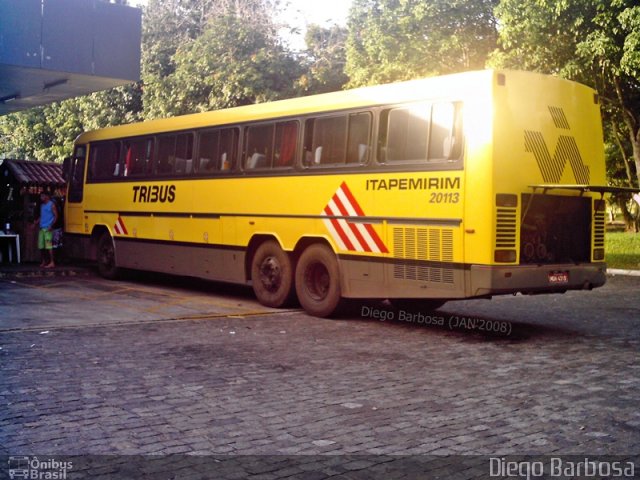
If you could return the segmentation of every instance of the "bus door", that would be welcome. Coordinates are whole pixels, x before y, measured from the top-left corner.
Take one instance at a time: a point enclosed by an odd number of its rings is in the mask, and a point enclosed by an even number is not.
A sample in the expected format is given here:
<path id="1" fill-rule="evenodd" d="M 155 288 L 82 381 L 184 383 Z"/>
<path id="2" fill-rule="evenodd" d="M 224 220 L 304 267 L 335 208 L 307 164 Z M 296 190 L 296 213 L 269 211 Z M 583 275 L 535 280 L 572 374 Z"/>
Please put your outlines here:
<path id="1" fill-rule="evenodd" d="M 86 146 L 80 145 L 76 147 L 68 169 L 68 188 L 66 205 L 65 226 L 66 231 L 73 233 L 80 233 L 83 231 L 84 217 L 83 199 L 86 157 Z"/>

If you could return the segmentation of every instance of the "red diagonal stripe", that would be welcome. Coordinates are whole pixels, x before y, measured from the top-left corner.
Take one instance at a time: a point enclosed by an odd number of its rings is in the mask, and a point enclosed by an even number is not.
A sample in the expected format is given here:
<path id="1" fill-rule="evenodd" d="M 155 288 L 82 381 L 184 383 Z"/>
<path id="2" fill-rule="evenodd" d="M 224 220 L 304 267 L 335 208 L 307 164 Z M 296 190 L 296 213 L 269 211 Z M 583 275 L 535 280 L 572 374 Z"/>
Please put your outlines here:
<path id="1" fill-rule="evenodd" d="M 340 188 L 342 189 L 344 194 L 349 200 L 352 206 L 356 212 L 359 216 L 365 216 L 364 212 L 347 186 L 346 182 L 343 182 Z M 386 246 L 382 241 L 375 230 L 371 224 L 364 224 L 368 232 L 382 253 L 388 253 L 388 250 Z"/>
<path id="2" fill-rule="evenodd" d="M 347 224 L 352 232 L 355 236 L 359 243 L 366 252 L 371 252 L 371 248 L 358 229 L 356 225 L 351 223 L 347 219 Z M 332 198 L 343 217 L 349 217 L 350 215 L 347 210 L 342 203 L 338 195 L 337 194 Z"/>
<path id="3" fill-rule="evenodd" d="M 118 223 L 120 227 L 125 235 L 128 235 L 128 232 L 124 223 L 121 217 L 118 217 Z"/>
<path id="4" fill-rule="evenodd" d="M 375 230 L 371 224 L 364 224 L 367 230 L 378 247 L 381 252 L 383 253 L 387 253 L 389 252 L 386 246 L 380 238 Z"/>
<path id="5" fill-rule="evenodd" d="M 343 230 L 341 225 L 339 223 L 335 218 L 329 218 L 329 220 L 347 248 L 349 250 L 356 250 L 346 234 Z M 325 214 L 330 217 L 334 216 L 334 214 L 331 210 L 327 204 L 324 210 Z"/>
<path id="6" fill-rule="evenodd" d="M 347 182 L 343 182 L 340 188 L 348 199 L 351 205 L 359 216 L 365 216 L 364 212 L 351 192 L 348 187 L 346 183 Z"/>

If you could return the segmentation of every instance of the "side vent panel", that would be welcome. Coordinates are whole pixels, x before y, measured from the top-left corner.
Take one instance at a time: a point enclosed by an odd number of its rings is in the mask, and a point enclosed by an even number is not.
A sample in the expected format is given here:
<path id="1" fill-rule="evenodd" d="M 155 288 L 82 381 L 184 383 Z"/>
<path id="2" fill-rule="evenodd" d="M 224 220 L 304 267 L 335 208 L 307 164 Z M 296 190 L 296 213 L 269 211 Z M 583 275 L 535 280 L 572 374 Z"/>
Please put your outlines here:
<path id="1" fill-rule="evenodd" d="M 453 229 L 434 228 L 397 227 L 393 229 L 394 249 L 394 259 L 400 260 L 394 263 L 394 278 L 414 281 L 453 284 L 454 282 L 454 271 L 450 264 L 453 262 Z"/>
<path id="2" fill-rule="evenodd" d="M 496 212 L 496 238 L 495 247 L 497 250 L 504 249 L 516 249 L 517 241 L 517 213 L 516 208 L 501 207 L 497 207 Z"/>
<path id="3" fill-rule="evenodd" d="M 599 210 L 594 213 L 594 248 L 605 248 L 605 213 L 604 208 L 603 210 Z"/>

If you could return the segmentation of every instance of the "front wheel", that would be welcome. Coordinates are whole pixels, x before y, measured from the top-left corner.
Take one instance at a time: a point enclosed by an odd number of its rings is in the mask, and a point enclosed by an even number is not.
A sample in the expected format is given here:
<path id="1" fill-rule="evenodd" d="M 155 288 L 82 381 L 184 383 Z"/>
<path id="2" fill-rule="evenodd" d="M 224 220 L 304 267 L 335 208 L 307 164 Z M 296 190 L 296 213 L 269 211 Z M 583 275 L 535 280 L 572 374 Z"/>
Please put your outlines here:
<path id="1" fill-rule="evenodd" d="M 283 251 L 277 242 L 270 240 L 261 244 L 256 251 L 251 264 L 252 285 L 255 293 L 260 303 L 266 306 L 277 308 L 285 306 L 290 302 L 293 296 L 293 268 L 289 255 Z"/>
<path id="2" fill-rule="evenodd" d="M 112 237 L 108 234 L 104 233 L 100 238 L 98 242 L 97 257 L 97 262 L 99 274 L 103 277 L 112 280 L 118 278 L 120 271 L 116 264 L 115 246 Z"/>
<path id="3" fill-rule="evenodd" d="M 337 310 L 341 300 L 341 290 L 338 263 L 334 252 L 327 246 L 320 244 L 315 244 L 307 248 L 301 255 L 296 268 L 295 282 L 296 292 L 301 305 L 309 314 L 320 317 L 328 317 Z"/>

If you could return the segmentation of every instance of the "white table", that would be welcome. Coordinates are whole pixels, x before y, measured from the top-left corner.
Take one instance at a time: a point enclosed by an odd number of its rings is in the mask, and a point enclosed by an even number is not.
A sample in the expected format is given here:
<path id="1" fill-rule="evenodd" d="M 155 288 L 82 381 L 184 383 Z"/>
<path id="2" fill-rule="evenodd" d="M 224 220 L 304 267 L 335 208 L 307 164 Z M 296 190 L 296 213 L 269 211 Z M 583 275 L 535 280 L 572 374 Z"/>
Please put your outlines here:
<path id="1" fill-rule="evenodd" d="M 9 262 L 12 263 L 13 261 L 13 257 L 14 245 L 15 247 L 16 255 L 16 259 L 17 263 L 21 263 L 20 254 L 20 243 L 19 234 L 11 234 L 13 233 L 8 234 L 0 231 L 0 242 L 3 242 L 6 238 L 9 248 Z"/>

